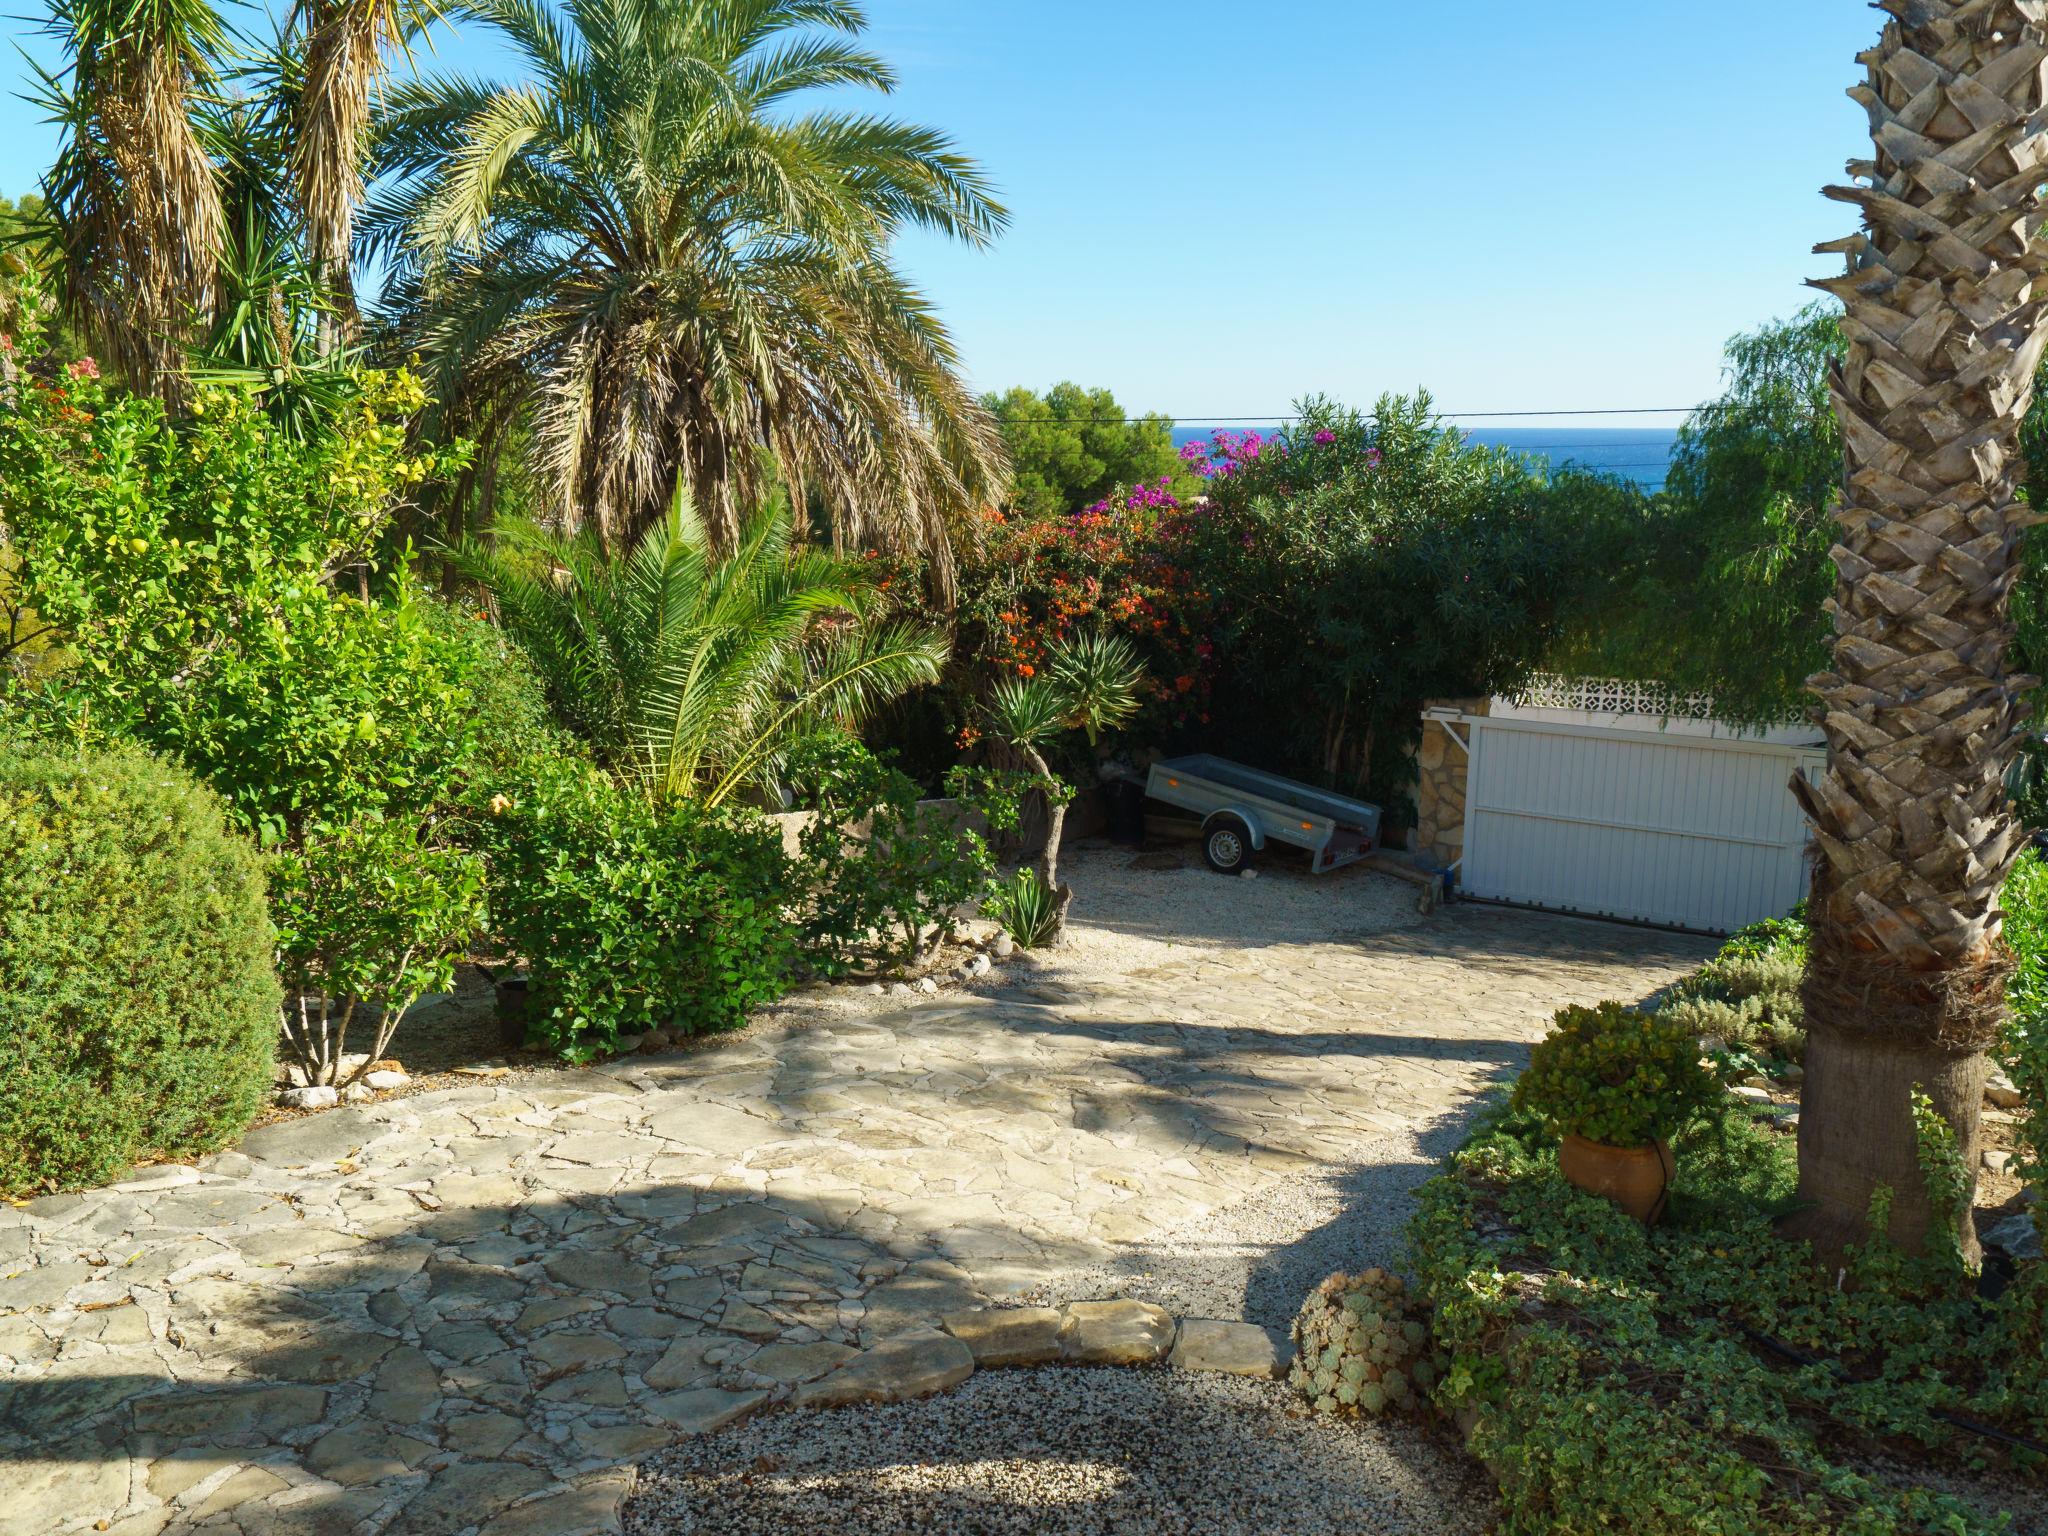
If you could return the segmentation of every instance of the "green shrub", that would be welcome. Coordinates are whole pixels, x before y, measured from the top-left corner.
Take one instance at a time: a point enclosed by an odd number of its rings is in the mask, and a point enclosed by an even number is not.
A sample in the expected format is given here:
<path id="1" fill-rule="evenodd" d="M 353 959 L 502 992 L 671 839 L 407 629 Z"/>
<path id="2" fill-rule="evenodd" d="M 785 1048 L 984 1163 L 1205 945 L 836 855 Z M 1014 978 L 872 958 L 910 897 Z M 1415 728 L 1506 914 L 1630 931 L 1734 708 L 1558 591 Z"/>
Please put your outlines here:
<path id="1" fill-rule="evenodd" d="M 2019 964 L 2008 991 L 2010 1010 L 2000 1050 L 2016 1088 L 2025 1096 L 2025 1107 L 2019 1129 L 2021 1175 L 2038 1188 L 2048 1177 L 2048 863 L 2031 851 L 2017 863 L 2002 898 L 2006 911 L 2005 936 Z M 2048 1205 L 2036 1206 L 2037 1221 L 2048 1222 Z"/>
<path id="2" fill-rule="evenodd" d="M 489 792 L 475 829 L 488 869 L 490 907 L 496 931 L 527 962 L 531 975 L 529 1038 L 583 1061 L 615 1047 L 620 1036 L 659 1028 L 690 1034 L 737 1027 L 750 1009 L 782 994 L 796 957 L 795 930 L 784 914 L 790 878 L 778 827 L 756 813 L 707 809 L 685 800 L 657 809 L 643 795 L 621 788 L 593 767 L 566 758 L 539 761 Z"/>
<path id="3" fill-rule="evenodd" d="M 1509 1536 L 1629 1531 L 1635 1536 L 1988 1533 L 1998 1528 L 1952 1499 L 1923 1490 L 1910 1464 L 1881 1482 L 1866 1452 L 1878 1444 L 1947 1468 L 2000 1466 L 2002 1442 L 1960 1430 L 1960 1418 L 2038 1441 L 2048 1433 L 2048 1386 L 2039 1367 L 2048 1319 L 2048 1268 L 2036 1265 L 1995 1303 L 1985 1304 L 1949 1260 L 1909 1258 L 1874 1237 L 1845 1286 L 1816 1269 L 1806 1246 L 1777 1239 L 1771 1221 L 1790 1204 L 1797 1170 L 1788 1139 L 1755 1127 L 1737 1105 L 1723 1105 L 1676 1140 L 1678 1182 L 1667 1221 L 1649 1229 L 1561 1180 L 1546 1130 L 1533 1115 L 1490 1111 L 1445 1175 L 1426 1187 L 1410 1236 L 1419 1296 L 1435 1308 L 1435 1336 L 1451 1360 L 1436 1402 L 1472 1423 L 1471 1447 L 1498 1475 Z M 2006 1466 L 2038 1470 L 2039 1460 L 2020 1450 Z"/>
<path id="4" fill-rule="evenodd" d="M 1670 1136 L 1717 1096 L 1720 1085 L 1700 1060 L 1697 1038 L 1689 1029 L 1665 1016 L 1645 1014 L 1612 1001 L 1594 1008 L 1568 1007 L 1557 1013 L 1551 1033 L 1533 1050 L 1531 1066 L 1515 1084 L 1514 1103 L 1539 1115 L 1555 1135 L 1577 1135 L 1609 1146 L 1634 1147 Z"/>
<path id="5" fill-rule="evenodd" d="M 1803 1059 L 1805 1035 L 1800 985 L 1804 970 L 1804 947 L 1785 944 L 1752 952 L 1743 951 L 1732 940 L 1731 945 L 1672 990 L 1671 998 L 1658 1012 L 1699 1038 L 1719 1038 L 1729 1046 L 1795 1063 Z"/>
<path id="6" fill-rule="evenodd" d="M 287 992 L 283 1042 L 310 1084 L 352 1083 L 372 1061 L 384 1056 L 406 1014 L 422 994 L 451 988 L 455 959 L 483 922 L 483 868 L 473 854 L 434 843 L 432 833 L 412 823 L 367 816 L 341 827 L 317 829 L 273 863 L 270 895 L 277 928 L 278 969 Z M 366 1003 L 374 1017 L 372 1040 L 364 1062 L 345 1079 L 340 1073 L 349 1029 Z"/>
<path id="7" fill-rule="evenodd" d="M 146 1155 L 183 1156 L 215 1148 L 245 1129 L 271 1086 L 279 1001 L 261 871 L 255 851 L 227 829 L 219 801 L 180 772 L 129 747 L 83 753 L 13 741 L 0 748 L 0 1196 L 103 1181 Z"/>
<path id="8" fill-rule="evenodd" d="M 981 827 L 1004 831 L 1017 826 L 1020 798 L 1029 781 L 1015 775 L 956 770 L 947 779 L 953 806 L 921 805 L 916 783 L 845 737 L 819 737 L 802 744 L 790 757 L 789 776 L 801 789 L 800 802 L 818 813 L 800 836 L 795 904 L 808 960 L 822 975 L 843 975 L 878 961 L 898 969 L 913 964 L 929 945 L 951 934 L 959 908 L 988 894 L 996 861 Z"/>

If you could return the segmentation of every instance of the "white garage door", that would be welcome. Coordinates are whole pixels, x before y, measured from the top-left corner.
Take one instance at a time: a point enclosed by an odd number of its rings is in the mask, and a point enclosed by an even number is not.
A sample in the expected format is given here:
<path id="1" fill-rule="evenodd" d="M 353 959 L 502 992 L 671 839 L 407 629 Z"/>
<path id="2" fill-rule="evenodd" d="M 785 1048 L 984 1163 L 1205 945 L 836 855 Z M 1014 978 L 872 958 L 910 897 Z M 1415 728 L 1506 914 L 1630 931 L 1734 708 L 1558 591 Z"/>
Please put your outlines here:
<path id="1" fill-rule="evenodd" d="M 1825 758 L 1816 746 L 1706 734 L 1468 716 L 1470 748 L 1462 887 L 1476 897 L 1721 933 L 1787 910 L 1805 891 L 1807 829 L 1787 786 L 1793 771 L 1815 772 Z"/>

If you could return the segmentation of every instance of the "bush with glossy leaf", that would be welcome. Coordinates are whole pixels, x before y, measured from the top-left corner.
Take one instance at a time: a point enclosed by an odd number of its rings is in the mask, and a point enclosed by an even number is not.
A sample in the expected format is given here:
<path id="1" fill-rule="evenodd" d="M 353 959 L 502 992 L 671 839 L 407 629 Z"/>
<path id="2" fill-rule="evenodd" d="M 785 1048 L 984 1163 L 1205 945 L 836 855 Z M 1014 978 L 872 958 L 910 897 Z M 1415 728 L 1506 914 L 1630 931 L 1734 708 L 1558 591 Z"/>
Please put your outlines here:
<path id="1" fill-rule="evenodd" d="M 104 1181 L 147 1155 L 184 1156 L 219 1147 L 245 1129 L 271 1087 L 278 998 L 261 869 L 254 849 L 227 827 L 219 800 L 179 770 L 132 747 L 83 752 L 0 737 L 0 1197 Z"/>
<path id="2" fill-rule="evenodd" d="M 555 757 L 476 787 L 482 799 L 473 835 L 487 862 L 493 928 L 527 962 L 531 975 L 529 1039 L 579 1061 L 613 1049 L 621 1036 L 658 1028 L 689 1035 L 735 1027 L 756 1007 L 785 991 L 797 956 L 796 930 L 785 914 L 790 878 L 778 827 L 756 812 L 709 808 L 687 800 L 658 805 L 587 764 Z"/>

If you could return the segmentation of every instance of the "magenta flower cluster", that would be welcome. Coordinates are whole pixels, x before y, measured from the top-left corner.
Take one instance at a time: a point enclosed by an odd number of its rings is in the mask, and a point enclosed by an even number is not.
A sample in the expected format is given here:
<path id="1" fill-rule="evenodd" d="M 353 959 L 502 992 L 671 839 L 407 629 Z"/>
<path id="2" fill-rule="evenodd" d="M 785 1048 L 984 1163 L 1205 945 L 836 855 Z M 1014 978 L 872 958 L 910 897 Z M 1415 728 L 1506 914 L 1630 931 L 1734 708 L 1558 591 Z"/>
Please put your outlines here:
<path id="1" fill-rule="evenodd" d="M 1179 510 L 1179 504 L 1171 491 L 1171 478 L 1163 475 L 1155 485 L 1137 484 L 1128 492 L 1105 498 L 1075 514 L 1076 518 L 1111 516 L 1120 510 Z"/>

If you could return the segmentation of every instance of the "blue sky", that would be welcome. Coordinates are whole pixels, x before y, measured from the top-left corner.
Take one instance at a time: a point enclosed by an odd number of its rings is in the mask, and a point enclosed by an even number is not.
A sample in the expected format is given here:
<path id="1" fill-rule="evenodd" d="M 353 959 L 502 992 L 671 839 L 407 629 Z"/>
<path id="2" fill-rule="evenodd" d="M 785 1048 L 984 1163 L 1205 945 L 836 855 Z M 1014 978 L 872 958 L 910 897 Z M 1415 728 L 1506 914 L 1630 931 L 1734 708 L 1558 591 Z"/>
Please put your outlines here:
<path id="1" fill-rule="evenodd" d="M 1862 112 L 1843 96 L 1880 17 L 1859 0 L 1551 0 L 1466 0 L 1456 7 L 1377 0 L 1308 0 L 1263 14 L 1212 0 L 870 0 L 873 44 L 899 67 L 903 85 L 884 109 L 943 127 L 991 170 L 1014 221 L 995 250 L 971 253 L 913 235 L 900 257 L 943 306 L 978 388 L 1074 380 L 1112 387 L 1126 405 L 1201 420 L 1278 412 L 1309 390 L 1368 404 L 1379 392 L 1427 386 L 1446 411 L 1684 406 L 1715 392 L 1724 338 L 1808 301 L 1800 281 L 1830 267 L 1810 246 L 1848 232 L 1852 213 L 1818 193 L 1867 142 Z M 32 106 L 0 103 L 0 193 L 30 190 L 55 141 Z M 439 64 L 490 70 L 498 61 L 487 44 L 442 36 Z M 7 23 L 19 41 L 42 48 L 20 21 Z"/>

